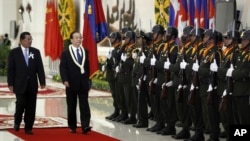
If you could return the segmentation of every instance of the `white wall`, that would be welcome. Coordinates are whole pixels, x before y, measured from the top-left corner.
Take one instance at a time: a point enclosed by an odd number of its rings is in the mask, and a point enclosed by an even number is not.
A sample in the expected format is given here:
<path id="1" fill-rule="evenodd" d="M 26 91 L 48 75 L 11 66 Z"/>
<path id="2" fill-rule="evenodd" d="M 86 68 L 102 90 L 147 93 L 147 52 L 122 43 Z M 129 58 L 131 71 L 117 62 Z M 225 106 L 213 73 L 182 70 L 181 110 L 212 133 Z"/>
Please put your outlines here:
<path id="1" fill-rule="evenodd" d="M 45 69 L 48 69 L 48 58 L 44 56 L 44 36 L 45 20 L 45 16 L 46 0 L 4 0 L 0 0 L 0 34 L 9 33 L 10 29 L 9 28 L 11 19 L 16 21 L 19 16 L 17 12 L 19 5 L 20 1 L 21 1 L 25 8 L 29 1 L 32 7 L 31 16 L 32 21 L 30 23 L 29 15 L 25 10 L 24 15 L 24 21 L 17 21 L 20 25 L 22 27 L 22 31 L 28 31 L 32 33 L 33 39 L 33 46 L 39 48 L 43 56 L 44 66 L 45 64 Z M 147 31 L 151 30 L 150 29 L 150 20 L 152 21 L 152 25 L 156 24 L 155 23 L 154 18 L 154 0 L 135 0 L 136 10 L 136 16 L 134 22 L 138 23 L 139 19 L 141 19 L 141 28 Z M 250 12 L 249 10 L 250 0 L 237 0 L 237 9 L 242 11 L 240 18 L 244 26 L 248 23 L 248 28 L 250 25 Z M 81 33 L 83 29 L 83 14 L 85 7 L 85 0 L 74 0 L 77 5 L 76 6 L 79 10 L 78 16 L 79 22 L 79 26 L 77 29 L 79 29 Z M 107 5 L 111 6 L 116 3 L 116 0 L 103 0 L 103 7 L 105 12 Z M 123 0 L 119 0 L 121 6 L 122 2 L 123 4 Z M 124 1 L 127 3 L 130 1 L 126 0 Z M 19 42 L 17 41 L 14 43 L 16 44 Z"/>

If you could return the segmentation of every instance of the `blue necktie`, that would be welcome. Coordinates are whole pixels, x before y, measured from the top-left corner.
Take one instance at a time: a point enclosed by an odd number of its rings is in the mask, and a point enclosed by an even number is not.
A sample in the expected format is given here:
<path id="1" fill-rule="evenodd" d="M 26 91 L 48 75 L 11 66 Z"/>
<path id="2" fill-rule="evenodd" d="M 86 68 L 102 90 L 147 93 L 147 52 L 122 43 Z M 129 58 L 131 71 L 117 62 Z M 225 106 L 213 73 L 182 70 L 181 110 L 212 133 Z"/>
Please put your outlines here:
<path id="1" fill-rule="evenodd" d="M 26 62 L 27 67 L 28 65 L 29 56 L 28 53 L 28 48 L 25 48 L 24 53 L 25 60 Z"/>
<path id="2" fill-rule="evenodd" d="M 79 52 L 81 51 L 78 49 L 77 50 L 77 59 L 79 64 L 83 63 L 82 62 L 82 57 Z"/>

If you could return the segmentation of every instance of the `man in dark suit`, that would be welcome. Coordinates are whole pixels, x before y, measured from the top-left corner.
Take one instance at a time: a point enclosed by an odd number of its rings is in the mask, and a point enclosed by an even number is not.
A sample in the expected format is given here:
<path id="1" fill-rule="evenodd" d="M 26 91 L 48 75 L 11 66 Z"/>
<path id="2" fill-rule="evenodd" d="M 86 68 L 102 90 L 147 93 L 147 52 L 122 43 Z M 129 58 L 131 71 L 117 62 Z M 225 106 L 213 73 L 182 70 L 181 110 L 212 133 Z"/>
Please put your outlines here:
<path id="1" fill-rule="evenodd" d="M 16 97 L 16 109 L 14 117 L 14 130 L 18 132 L 22 118 L 24 112 L 25 132 L 27 134 L 33 134 L 32 130 L 35 118 L 36 106 L 36 101 L 38 89 L 38 81 L 39 79 L 41 89 L 45 88 L 45 74 L 42 59 L 39 50 L 31 46 L 32 40 L 32 35 L 28 32 L 23 32 L 20 36 L 20 46 L 11 50 L 9 54 L 8 61 L 8 74 L 7 78 L 9 90 L 15 93 Z"/>
<path id="2" fill-rule="evenodd" d="M 77 97 L 78 95 L 79 102 L 80 116 L 82 131 L 83 134 L 85 134 L 91 130 L 91 128 L 89 125 L 91 116 L 90 111 L 88 100 L 88 94 L 90 87 L 90 82 L 89 77 L 90 73 L 89 68 L 90 70 L 89 64 L 88 53 L 86 49 L 85 49 L 81 46 L 82 42 L 82 36 L 78 31 L 77 33 L 76 31 L 71 33 L 70 38 L 72 44 L 71 45 L 70 44 L 68 49 L 63 52 L 61 56 L 60 69 L 60 73 L 62 80 L 62 81 L 66 88 L 66 100 L 67 104 L 68 124 L 71 133 L 76 133 L 77 123 L 76 107 L 77 105 Z"/>

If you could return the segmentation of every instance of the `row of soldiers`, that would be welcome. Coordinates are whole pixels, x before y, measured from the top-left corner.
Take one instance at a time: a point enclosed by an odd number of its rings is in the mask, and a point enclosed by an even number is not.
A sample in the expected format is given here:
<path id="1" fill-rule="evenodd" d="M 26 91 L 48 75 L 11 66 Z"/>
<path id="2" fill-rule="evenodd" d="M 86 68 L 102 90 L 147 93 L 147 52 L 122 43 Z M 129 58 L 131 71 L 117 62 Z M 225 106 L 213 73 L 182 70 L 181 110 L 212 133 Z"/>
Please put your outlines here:
<path id="1" fill-rule="evenodd" d="M 160 25 L 156 25 L 152 28 L 152 32 L 145 33 L 141 31 L 137 35 L 128 27 L 123 28 L 121 32 L 112 32 L 109 36 L 109 40 L 112 47 L 107 56 L 107 62 L 105 67 L 107 71 L 107 79 L 110 85 L 111 91 L 113 98 L 114 113 L 106 117 L 107 119 L 128 124 L 133 124 L 133 127 L 140 128 L 147 128 L 147 131 L 155 132 L 162 135 L 170 135 L 176 139 L 183 139 L 186 141 L 204 141 L 204 129 L 209 131 L 210 135 L 208 141 L 219 141 L 220 131 L 220 124 L 221 122 L 228 140 L 229 138 L 229 128 L 231 124 L 237 124 L 241 125 L 250 124 L 250 57 L 250 30 L 243 32 L 241 37 L 239 32 L 235 30 L 229 31 L 223 36 L 220 32 L 210 29 L 204 30 L 200 28 L 190 26 L 184 27 L 182 37 L 178 40 L 178 31 L 175 27 L 169 26 L 165 29 Z M 154 116 L 155 125 L 148 128 L 148 106 Z M 176 134 L 176 121 L 182 122 L 182 130 Z M 189 128 L 193 125 L 195 133 L 191 137 Z"/>

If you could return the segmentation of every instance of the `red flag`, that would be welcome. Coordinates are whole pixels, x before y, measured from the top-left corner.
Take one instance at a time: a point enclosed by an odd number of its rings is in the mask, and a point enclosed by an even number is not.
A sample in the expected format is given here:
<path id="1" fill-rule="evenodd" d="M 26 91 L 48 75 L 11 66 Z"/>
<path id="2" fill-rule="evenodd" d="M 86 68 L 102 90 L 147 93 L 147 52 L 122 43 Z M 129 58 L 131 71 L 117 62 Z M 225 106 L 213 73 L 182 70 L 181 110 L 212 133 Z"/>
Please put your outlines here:
<path id="1" fill-rule="evenodd" d="M 53 0 L 48 0 L 47 3 L 46 17 L 45 34 L 45 44 L 44 42 L 45 48 L 45 56 L 49 56 L 52 60 L 55 60 L 59 58 L 63 50 L 63 39 L 61 35 L 60 30 L 58 16 L 57 8 L 56 8 L 57 3 Z"/>
<path id="2" fill-rule="evenodd" d="M 108 35 L 108 31 L 106 22 L 105 17 L 103 11 L 102 4 L 100 0 L 86 0 L 85 10 L 84 17 L 84 21 L 83 36 L 84 38 L 83 43 L 83 47 L 88 50 L 89 54 L 90 68 L 90 78 L 92 78 L 94 73 L 99 69 L 98 62 L 97 50 L 97 46 L 96 42 L 100 41 Z"/>
<path id="3" fill-rule="evenodd" d="M 209 29 L 215 29 L 215 0 L 209 0 L 209 4 L 208 2 L 209 6 L 208 4 L 209 8 Z"/>

